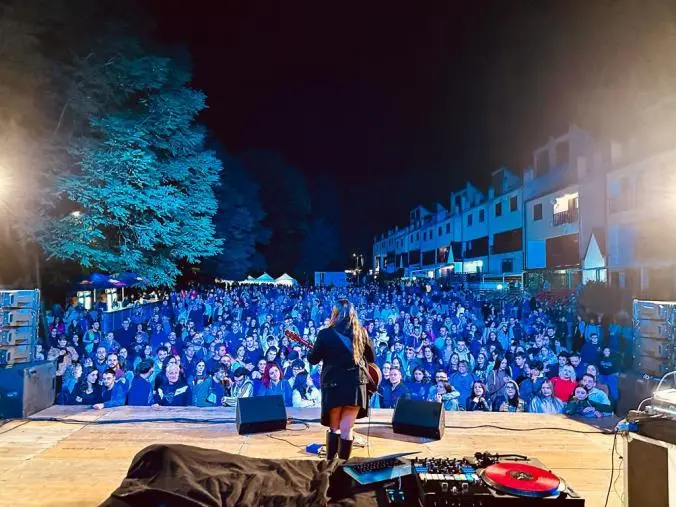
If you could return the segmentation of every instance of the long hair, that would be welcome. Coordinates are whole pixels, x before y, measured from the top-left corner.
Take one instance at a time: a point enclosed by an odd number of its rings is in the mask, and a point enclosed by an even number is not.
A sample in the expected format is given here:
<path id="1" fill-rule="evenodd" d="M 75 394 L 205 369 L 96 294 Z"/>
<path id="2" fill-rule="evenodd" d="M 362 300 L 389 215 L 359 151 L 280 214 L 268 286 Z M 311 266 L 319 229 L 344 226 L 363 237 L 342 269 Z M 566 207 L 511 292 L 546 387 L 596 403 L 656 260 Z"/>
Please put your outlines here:
<path id="1" fill-rule="evenodd" d="M 308 385 L 307 381 L 309 376 L 307 372 L 304 371 L 297 374 L 294 380 L 294 384 L 293 389 L 299 392 L 302 399 L 307 399 Z"/>
<path id="2" fill-rule="evenodd" d="M 272 368 L 277 368 L 280 372 L 280 382 L 282 378 L 282 371 L 280 367 L 277 363 L 273 362 L 267 362 L 265 369 L 262 375 L 261 382 L 266 389 L 270 387 L 271 382 L 270 373 L 269 373 Z"/>
<path id="3" fill-rule="evenodd" d="M 337 332 L 351 336 L 353 345 L 353 357 L 356 364 L 360 364 L 362 360 L 368 337 L 367 331 L 362 326 L 358 318 L 355 308 L 347 299 L 342 298 L 337 301 L 332 310 L 329 327 L 335 327 Z"/>

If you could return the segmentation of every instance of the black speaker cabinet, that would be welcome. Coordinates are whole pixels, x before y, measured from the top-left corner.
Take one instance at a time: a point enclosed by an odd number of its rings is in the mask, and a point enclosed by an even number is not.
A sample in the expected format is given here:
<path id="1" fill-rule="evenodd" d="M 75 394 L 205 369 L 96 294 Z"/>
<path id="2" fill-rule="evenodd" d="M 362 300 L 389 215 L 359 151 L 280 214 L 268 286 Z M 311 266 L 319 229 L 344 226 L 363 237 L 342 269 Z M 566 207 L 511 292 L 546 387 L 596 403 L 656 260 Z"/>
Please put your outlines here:
<path id="1" fill-rule="evenodd" d="M 398 433 L 440 440 L 443 436 L 445 427 L 445 413 L 442 404 L 435 402 L 422 401 L 402 398 L 398 402 L 394 411 L 392 422 L 393 432 Z"/>
<path id="2" fill-rule="evenodd" d="M 287 419 L 286 410 L 283 397 L 280 395 L 275 396 L 264 396 L 238 399 L 236 414 L 236 423 L 238 434 L 244 434 L 266 432 L 282 430 L 286 429 Z"/>
<path id="3" fill-rule="evenodd" d="M 676 445 L 641 435 L 630 433 L 624 439 L 624 473 L 626 501 L 625 506 L 630 507 L 640 507 L 655 506 L 676 507 Z"/>
<path id="4" fill-rule="evenodd" d="M 6 367 L 0 367 L 0 419 L 7 418 L 20 418 L 27 417 L 53 405 L 55 398 L 55 378 L 56 370 L 55 363 L 51 361 L 18 364 Z"/>

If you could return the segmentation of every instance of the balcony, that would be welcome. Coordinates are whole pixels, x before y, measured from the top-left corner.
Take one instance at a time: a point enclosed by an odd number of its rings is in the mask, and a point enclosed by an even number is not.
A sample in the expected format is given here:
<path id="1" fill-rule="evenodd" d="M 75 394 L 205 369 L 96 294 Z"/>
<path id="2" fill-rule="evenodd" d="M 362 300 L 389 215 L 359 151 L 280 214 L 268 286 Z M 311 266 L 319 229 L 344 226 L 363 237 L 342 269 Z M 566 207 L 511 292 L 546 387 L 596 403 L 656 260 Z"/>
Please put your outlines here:
<path id="1" fill-rule="evenodd" d="M 565 224 L 577 223 L 579 216 L 579 208 L 569 208 L 568 210 L 560 212 L 553 214 L 553 226 L 559 226 Z"/>

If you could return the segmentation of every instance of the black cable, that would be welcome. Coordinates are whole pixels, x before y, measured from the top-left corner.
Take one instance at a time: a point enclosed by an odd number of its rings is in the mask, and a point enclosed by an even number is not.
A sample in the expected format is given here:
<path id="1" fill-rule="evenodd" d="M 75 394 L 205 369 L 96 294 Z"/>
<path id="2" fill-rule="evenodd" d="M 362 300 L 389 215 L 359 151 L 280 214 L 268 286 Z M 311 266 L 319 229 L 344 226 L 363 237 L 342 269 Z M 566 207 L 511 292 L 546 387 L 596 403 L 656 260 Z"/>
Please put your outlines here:
<path id="1" fill-rule="evenodd" d="M 309 423 L 305 422 L 305 421 L 293 418 L 288 418 L 287 421 L 287 425 L 299 425 L 299 424 L 304 426 L 304 428 L 298 429 L 287 428 L 288 431 L 305 431 L 310 429 L 310 427 Z"/>
<path id="2" fill-rule="evenodd" d="M 37 418 L 24 419 L 18 418 L 13 420 L 52 422 L 59 422 L 69 424 L 96 425 L 121 424 L 152 422 L 178 423 L 197 424 L 232 424 L 236 422 L 235 419 L 219 419 L 161 418 L 131 419 L 92 420 L 70 419 L 54 417 L 35 417 Z M 464 426 L 450 425 L 446 425 L 445 428 L 450 429 L 474 429 L 489 428 L 507 431 L 523 432 L 547 430 L 552 431 L 561 431 L 582 434 L 598 434 L 611 435 L 615 433 L 613 430 L 593 430 L 587 431 L 568 428 L 546 427 L 520 428 L 514 428 L 489 424 L 483 425 Z M 289 420 L 291 424 L 303 424 L 307 426 L 302 430 L 290 430 L 293 431 L 303 431 L 309 428 L 309 424 L 322 422 L 320 419 L 290 418 Z M 355 425 L 371 424 L 385 426 L 391 426 L 391 422 L 369 422 L 362 422 L 356 421 Z"/>
<path id="3" fill-rule="evenodd" d="M 614 434 L 613 443 L 611 451 L 611 473 L 604 505 L 604 507 L 607 507 L 609 499 L 611 489 L 613 484 L 614 468 L 614 463 L 616 444 L 618 433 L 617 430 Z"/>
<path id="4" fill-rule="evenodd" d="M 288 440 L 280 437 L 277 437 L 269 433 L 268 432 L 267 436 L 273 439 L 277 440 L 282 441 L 296 448 L 303 449 L 304 449 L 304 447 L 300 445 L 294 444 Z"/>

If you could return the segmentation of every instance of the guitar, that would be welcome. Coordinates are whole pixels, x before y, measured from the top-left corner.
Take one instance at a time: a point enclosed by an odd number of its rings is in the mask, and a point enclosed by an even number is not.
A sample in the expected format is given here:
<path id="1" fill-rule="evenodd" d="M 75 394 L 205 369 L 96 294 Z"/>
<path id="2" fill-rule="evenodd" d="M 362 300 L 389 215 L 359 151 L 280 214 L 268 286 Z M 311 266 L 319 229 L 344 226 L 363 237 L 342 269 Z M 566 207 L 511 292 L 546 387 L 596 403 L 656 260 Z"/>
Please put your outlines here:
<path id="1" fill-rule="evenodd" d="M 382 372 L 376 363 L 366 362 L 365 372 L 367 375 L 367 380 L 366 389 L 368 394 L 371 394 L 377 391 L 379 385 L 382 380 Z M 289 339 L 298 343 L 310 349 L 313 347 L 313 344 L 307 340 L 303 338 L 293 331 L 289 330 L 285 330 L 285 334 Z"/>

